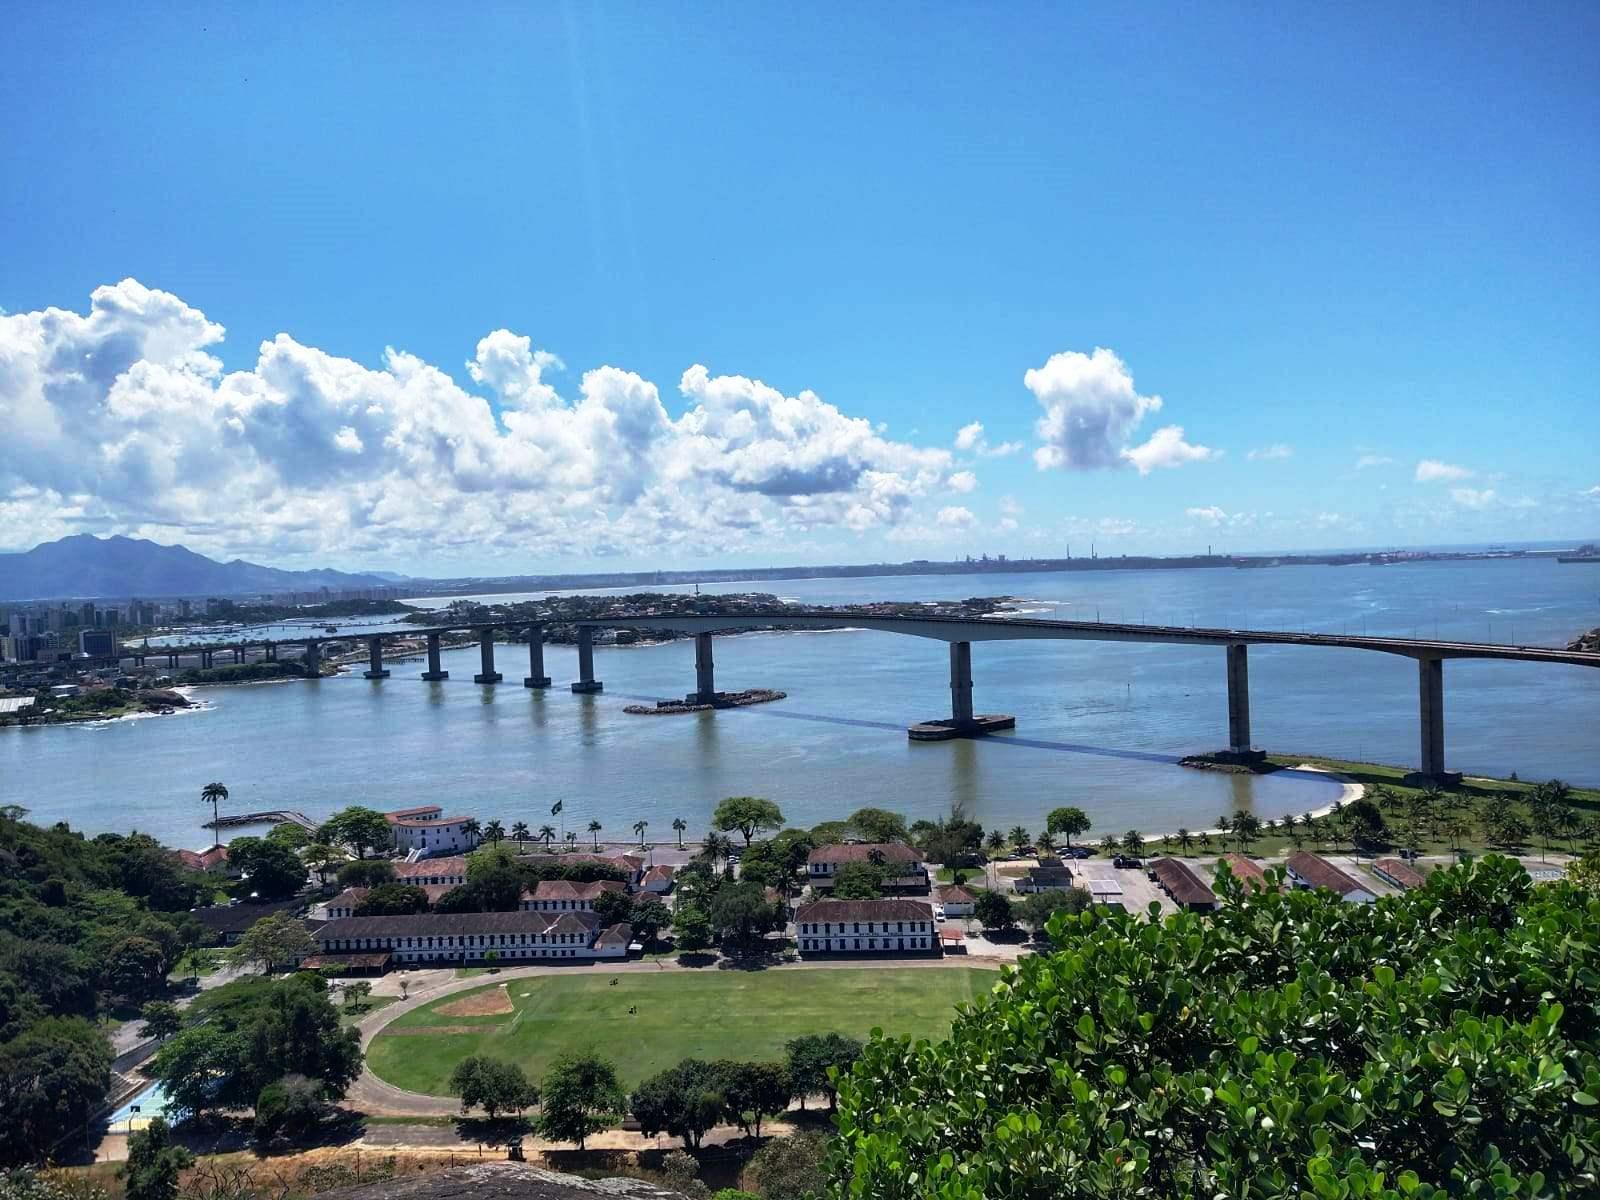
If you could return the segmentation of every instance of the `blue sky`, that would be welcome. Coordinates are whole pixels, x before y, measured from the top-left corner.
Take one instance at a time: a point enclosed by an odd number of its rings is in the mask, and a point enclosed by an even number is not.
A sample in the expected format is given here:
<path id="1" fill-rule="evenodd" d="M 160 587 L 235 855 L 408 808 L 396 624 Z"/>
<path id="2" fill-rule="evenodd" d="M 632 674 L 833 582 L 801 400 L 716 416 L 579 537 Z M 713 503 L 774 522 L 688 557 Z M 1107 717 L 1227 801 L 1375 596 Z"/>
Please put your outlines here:
<path id="1" fill-rule="evenodd" d="M 0 539 L 9 549 L 75 530 L 134 533 L 293 565 L 317 561 L 444 573 L 731 561 L 858 561 L 978 553 L 1159 552 L 1593 537 L 1600 532 L 1600 283 L 1600 10 L 1592 5 L 1056 8 L 873 5 L 870 11 L 743 5 L 323 6 L 10 9 L 0 75 L 8 132 L 0 144 L 0 416 L 33 432 L 0 448 Z"/>

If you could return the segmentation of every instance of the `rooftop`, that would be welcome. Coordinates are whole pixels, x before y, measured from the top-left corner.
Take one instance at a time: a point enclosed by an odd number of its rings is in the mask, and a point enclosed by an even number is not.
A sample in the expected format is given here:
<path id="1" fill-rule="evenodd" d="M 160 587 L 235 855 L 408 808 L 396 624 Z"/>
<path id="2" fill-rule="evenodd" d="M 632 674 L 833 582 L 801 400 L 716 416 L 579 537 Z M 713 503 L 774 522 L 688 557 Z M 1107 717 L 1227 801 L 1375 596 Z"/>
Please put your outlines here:
<path id="1" fill-rule="evenodd" d="M 1394 857 L 1384 857 L 1373 862 L 1373 869 L 1383 877 L 1407 890 L 1424 886 L 1427 878 L 1411 864 L 1402 859 Z"/>
<path id="2" fill-rule="evenodd" d="M 1266 890 L 1267 882 L 1265 870 L 1254 860 L 1237 852 L 1229 852 L 1220 857 L 1217 862 L 1226 862 L 1233 876 L 1242 883 L 1254 885 L 1258 890 Z"/>
<path id="3" fill-rule="evenodd" d="M 538 882 L 535 889 L 530 893 L 525 890 L 523 894 L 537 900 L 592 900 L 605 892 L 625 892 L 626 888 L 622 882 L 607 880 L 585 883 L 579 883 L 567 880 L 546 880 Z"/>
<path id="4" fill-rule="evenodd" d="M 847 900 L 826 899 L 801 906 L 795 913 L 795 922 L 898 921 L 932 921 L 932 908 L 927 902 L 901 899 Z"/>
<path id="5" fill-rule="evenodd" d="M 313 934 L 319 941 L 368 938 L 381 939 L 404 936 L 443 937 L 495 934 L 593 933 L 599 922 L 593 913 L 576 910 L 558 913 L 520 911 L 509 912 L 444 914 L 428 913 L 393 916 L 348 917 L 330 921 Z"/>
<path id="6" fill-rule="evenodd" d="M 901 863 L 921 863 L 921 856 L 915 849 L 903 843 L 892 842 L 888 843 L 851 843 L 820 846 L 809 853 L 807 862 L 812 864 L 829 863 L 851 863 L 872 861 L 875 853 L 881 855 L 883 861 Z"/>
<path id="7" fill-rule="evenodd" d="M 344 1187 L 321 1193 L 322 1200 L 602 1200 L 685 1200 L 682 1194 L 633 1178 L 589 1179 L 555 1172 L 521 1163 L 502 1160 L 478 1163 L 425 1173 L 404 1173 L 375 1182 Z"/>
<path id="8" fill-rule="evenodd" d="M 1209 886 L 1185 863 L 1177 859 L 1168 857 L 1155 860 L 1151 865 L 1159 880 L 1177 904 L 1184 905 L 1202 904 L 1207 905 L 1215 904 L 1216 898 Z"/>
<path id="9" fill-rule="evenodd" d="M 1366 892 L 1370 894 L 1372 890 L 1359 882 L 1338 867 L 1317 855 L 1301 850 L 1286 860 L 1286 866 L 1298 876 L 1314 888 L 1326 888 L 1342 896 L 1357 892 Z"/>

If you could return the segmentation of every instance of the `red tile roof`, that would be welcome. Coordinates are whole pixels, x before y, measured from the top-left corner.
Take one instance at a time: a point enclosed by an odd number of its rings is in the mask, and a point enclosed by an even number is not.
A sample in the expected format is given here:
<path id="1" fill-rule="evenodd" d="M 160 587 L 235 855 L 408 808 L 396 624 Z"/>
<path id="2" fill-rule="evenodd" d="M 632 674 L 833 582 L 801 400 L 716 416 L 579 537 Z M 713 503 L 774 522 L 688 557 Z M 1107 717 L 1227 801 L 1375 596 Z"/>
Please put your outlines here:
<path id="1" fill-rule="evenodd" d="M 1357 891 L 1373 894 L 1372 889 L 1367 887 L 1333 864 L 1317 855 L 1302 850 L 1291 856 L 1286 862 L 1286 866 L 1298 876 L 1314 888 L 1326 888 L 1342 896 L 1346 896 Z"/>
<path id="2" fill-rule="evenodd" d="M 1409 890 L 1423 886 L 1426 882 L 1426 877 L 1411 864 L 1402 859 L 1393 857 L 1385 857 L 1374 862 L 1373 869 L 1382 877 L 1404 889 Z"/>
<path id="3" fill-rule="evenodd" d="M 940 889 L 940 897 L 943 903 L 970 904 L 975 903 L 977 897 L 965 888 L 957 885 L 952 885 Z"/>
<path id="4" fill-rule="evenodd" d="M 538 883 L 532 893 L 524 892 L 525 896 L 530 895 L 535 900 L 593 900 L 604 892 L 625 892 L 625 885 L 619 881 L 608 880 L 589 883 L 578 883 L 567 880 L 545 880 Z"/>
<path id="5" fill-rule="evenodd" d="M 1265 871 L 1256 861 L 1236 852 L 1230 852 L 1223 855 L 1217 862 L 1226 862 L 1233 876 L 1242 883 L 1253 885 L 1258 890 L 1266 890 L 1267 884 Z"/>
<path id="6" fill-rule="evenodd" d="M 915 849 L 903 843 L 869 843 L 825 845 L 814 849 L 808 856 L 808 863 L 814 864 L 829 863 L 852 863 L 872 861 L 874 852 L 880 853 L 884 862 L 921 863 L 921 856 Z"/>
<path id="7" fill-rule="evenodd" d="M 443 810 L 441 805 L 424 805 L 386 812 L 384 816 L 391 824 L 403 819 L 414 818 L 441 813 Z"/>
<path id="8" fill-rule="evenodd" d="M 466 861 L 465 856 L 457 855 L 417 860 L 413 862 L 394 862 L 397 879 L 402 882 L 419 877 L 465 877 Z"/>
<path id="9" fill-rule="evenodd" d="M 1215 894 L 1187 864 L 1175 858 L 1162 858 L 1154 861 L 1150 866 L 1175 903 L 1185 906 L 1199 904 L 1211 906 L 1216 903 Z"/>
<path id="10" fill-rule="evenodd" d="M 932 910 L 928 902 L 899 899 L 841 900 L 828 899 L 813 902 L 798 908 L 794 918 L 796 922 L 895 921 L 932 921 Z"/>

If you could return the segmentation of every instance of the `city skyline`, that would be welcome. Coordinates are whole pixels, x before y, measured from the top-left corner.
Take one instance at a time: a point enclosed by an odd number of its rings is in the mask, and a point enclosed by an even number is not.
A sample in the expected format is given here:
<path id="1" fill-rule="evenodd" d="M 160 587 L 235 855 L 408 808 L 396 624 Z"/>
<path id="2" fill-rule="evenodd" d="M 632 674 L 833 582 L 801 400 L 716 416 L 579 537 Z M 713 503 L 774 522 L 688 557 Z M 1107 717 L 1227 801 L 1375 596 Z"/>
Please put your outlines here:
<path id="1" fill-rule="evenodd" d="M 384 29 L 351 12 L 303 11 L 294 56 L 263 13 L 22 14 L 0 96 L 25 119 L 0 153 L 7 226 L 20 230 L 0 284 L 0 551 L 80 532 L 140 536 L 222 558 L 439 577 L 1061 555 L 1279 551 L 1592 538 L 1600 527 L 1600 472 L 1587 446 L 1596 404 L 1596 97 L 1581 57 L 1600 25 L 1592 10 L 1553 4 L 1534 22 L 1508 13 L 1297 13 L 1274 25 L 1245 10 L 1110 16 L 1021 9 L 1003 24 L 975 14 L 842 14 L 824 31 L 769 10 L 704 9 L 692 20 L 600 9 L 467 13 L 442 32 L 406 8 Z M 127 102 L 111 121 L 95 116 L 112 63 Z"/>

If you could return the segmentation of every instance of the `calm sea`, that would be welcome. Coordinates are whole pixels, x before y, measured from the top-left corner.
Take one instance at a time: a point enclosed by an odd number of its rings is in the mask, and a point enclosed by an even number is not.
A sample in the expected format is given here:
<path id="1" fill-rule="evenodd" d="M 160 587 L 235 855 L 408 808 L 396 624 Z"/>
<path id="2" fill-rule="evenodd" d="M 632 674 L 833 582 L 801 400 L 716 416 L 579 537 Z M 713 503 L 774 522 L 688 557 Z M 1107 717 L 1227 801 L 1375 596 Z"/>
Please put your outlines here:
<path id="1" fill-rule="evenodd" d="M 1208 827 L 1220 813 L 1245 806 L 1265 817 L 1320 808 L 1336 794 L 1327 782 L 1305 777 L 1233 778 L 1179 768 L 1177 757 L 1226 743 L 1223 649 L 1064 642 L 976 643 L 973 652 L 976 709 L 1017 715 L 1016 734 L 979 741 L 909 744 L 905 725 L 949 713 L 948 658 L 943 643 L 869 632 L 749 635 L 717 641 L 718 686 L 783 688 L 789 699 L 752 709 L 671 717 L 633 717 L 621 711 L 632 700 L 680 696 L 694 687 L 693 643 L 596 650 L 603 695 L 574 697 L 575 651 L 547 647 L 550 692 L 524 690 L 525 648 L 500 646 L 501 686 L 475 686 L 476 649 L 447 652 L 448 683 L 421 683 L 419 663 L 394 663 L 391 679 L 370 683 L 354 673 L 324 680 L 196 690 L 206 712 L 78 727 L 0 730 L 0 800 L 89 831 L 142 829 L 176 845 L 207 845 L 199 790 L 212 779 L 228 784 L 233 811 L 290 807 L 318 816 L 354 802 L 384 809 L 434 801 L 481 818 L 544 824 L 556 799 L 565 802 L 556 826 L 582 831 L 592 818 L 621 839 L 640 818 L 663 841 L 681 816 L 698 836 L 718 798 L 741 793 L 774 798 L 793 824 L 810 825 L 870 804 L 933 817 L 959 801 L 984 826 L 1038 828 L 1047 809 L 1070 802 L 1088 810 L 1094 833 Z M 1555 646 L 1600 623 L 1600 568 L 1508 560 L 1408 565 L 817 580 L 706 585 L 702 591 L 768 591 L 804 604 L 1014 594 L 1037 616 L 1444 637 Z M 1600 785 L 1600 670 L 1516 663 L 1446 663 L 1447 759 L 1455 769 Z M 1252 647 L 1250 661 L 1254 741 L 1265 749 L 1412 764 L 1417 756 L 1416 673 L 1411 660 L 1353 651 Z"/>

